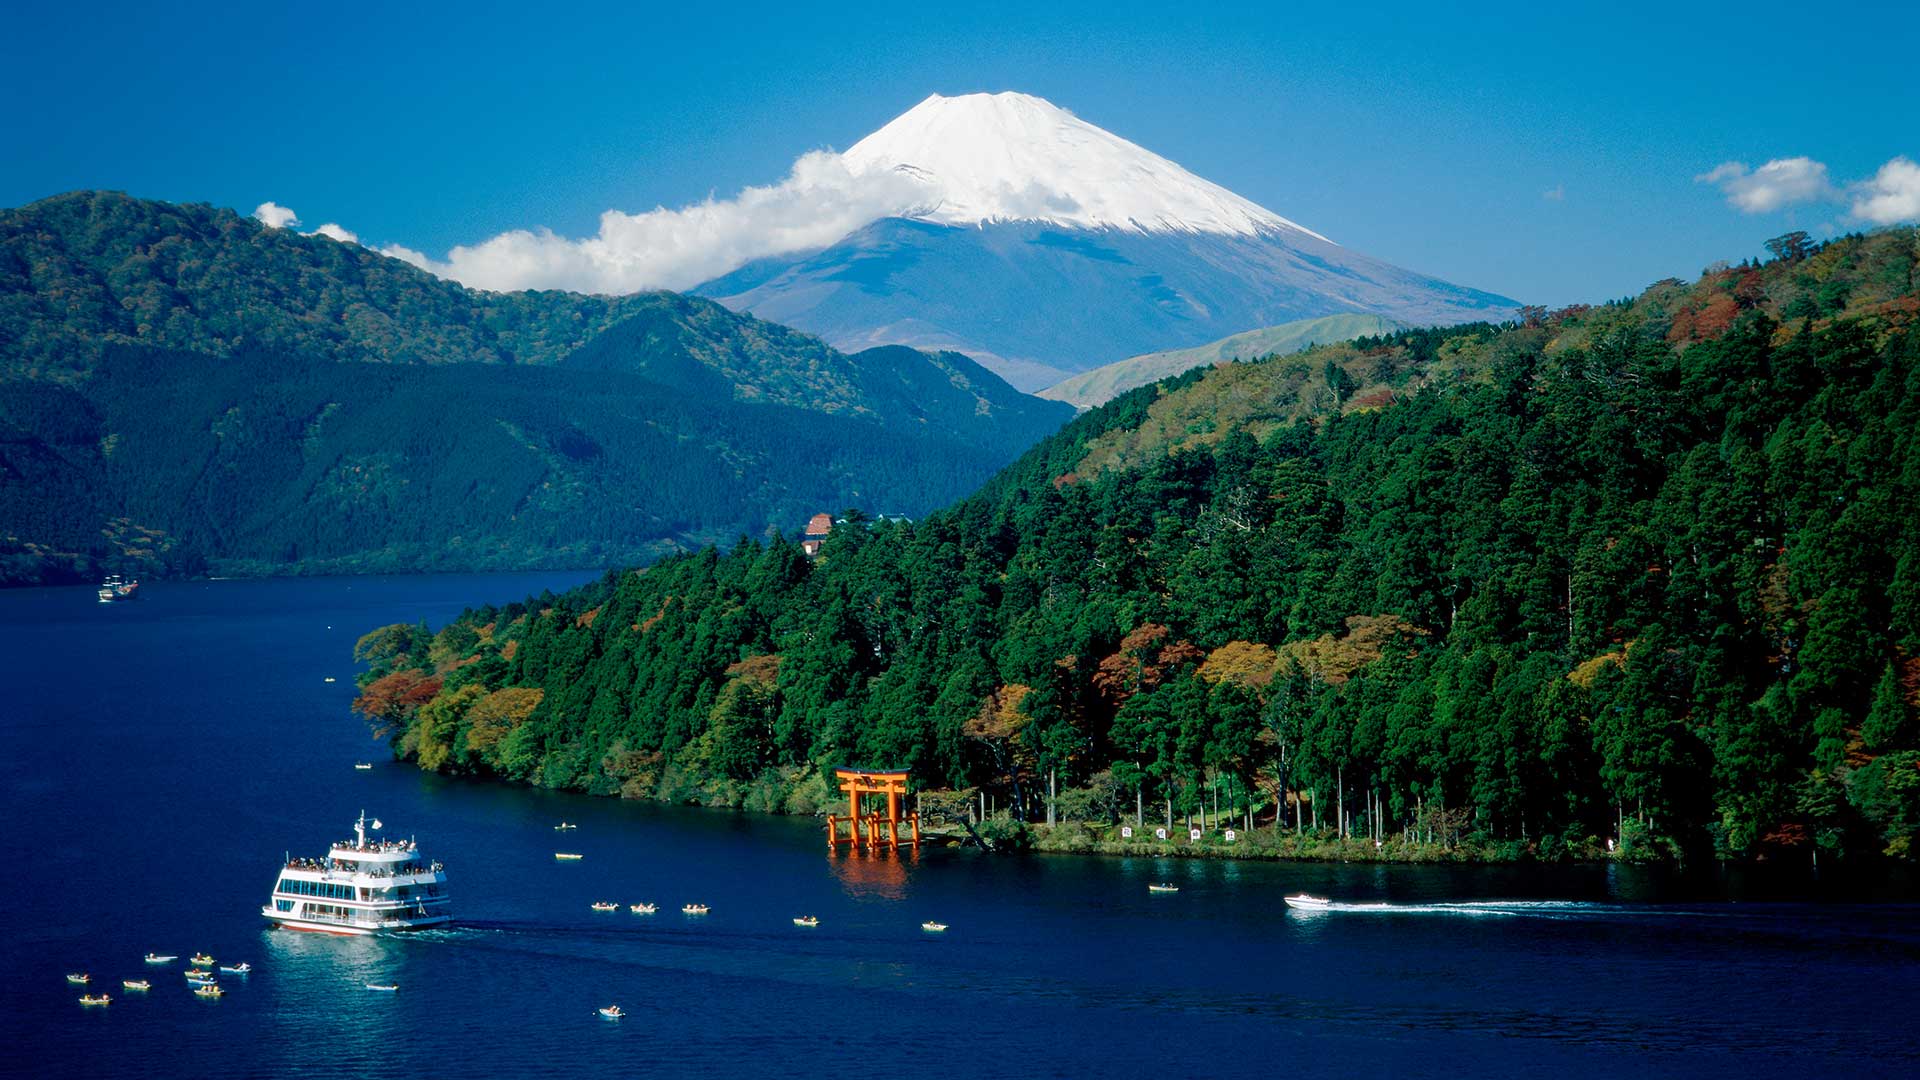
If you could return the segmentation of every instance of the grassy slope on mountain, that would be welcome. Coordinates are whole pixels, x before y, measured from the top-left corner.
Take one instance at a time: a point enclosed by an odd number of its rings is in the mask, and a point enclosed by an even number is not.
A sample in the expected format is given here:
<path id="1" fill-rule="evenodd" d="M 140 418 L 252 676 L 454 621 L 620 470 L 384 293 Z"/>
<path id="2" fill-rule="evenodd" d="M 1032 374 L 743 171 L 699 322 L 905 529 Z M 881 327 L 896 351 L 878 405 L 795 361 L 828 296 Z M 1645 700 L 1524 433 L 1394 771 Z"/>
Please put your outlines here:
<path id="1" fill-rule="evenodd" d="M 1206 345 L 1144 354 L 1093 369 L 1038 392 L 1037 396 L 1062 401 L 1084 409 L 1100 405 L 1127 390 L 1157 382 L 1199 366 L 1291 354 L 1311 346 L 1400 330 L 1403 324 L 1379 315 L 1352 313 L 1296 321 L 1235 334 Z"/>
<path id="2" fill-rule="evenodd" d="M 619 298 L 471 291 L 360 247 L 265 226 L 227 211 L 80 192 L 0 213 L 0 571 L 3 583 L 82 577 L 104 564 L 151 573 L 213 565 L 228 571 L 597 565 L 791 522 L 824 506 L 916 513 L 960 494 L 1062 422 L 1068 407 L 1020 395 L 964 357 L 882 349 L 847 357 L 806 335 L 691 297 L 659 292 Z M 472 498 L 458 497 L 454 476 L 470 478 Z M 603 448 L 585 458 L 565 452 L 573 444 Z M 115 363 L 142 376 L 116 379 Z"/>
<path id="3" fill-rule="evenodd" d="M 913 525 L 837 529 L 814 564 L 784 541 L 688 555 L 563 596 L 469 613 L 434 635 L 402 626 L 367 636 L 361 704 L 421 766 L 608 793 L 802 809 L 827 797 L 816 768 L 849 760 L 907 764 L 929 785 L 985 784 L 1031 815 L 1045 774 L 1059 773 L 1069 817 L 1130 817 L 1136 791 L 1173 809 L 1283 807 L 1287 828 L 1378 830 L 1392 850 L 1406 836 L 1463 837 L 1547 856 L 1591 853 L 1615 835 L 1625 855 L 1685 847 L 1731 855 L 1808 847 L 1911 855 L 1920 817 L 1920 548 L 1909 528 L 1920 508 L 1920 341 L 1913 232 L 1841 240 L 1596 309 L 1528 313 L 1527 324 L 1401 334 L 1184 376 L 1083 415 L 964 502 Z M 1200 421 L 1247 397 L 1266 402 L 1225 431 Z"/>

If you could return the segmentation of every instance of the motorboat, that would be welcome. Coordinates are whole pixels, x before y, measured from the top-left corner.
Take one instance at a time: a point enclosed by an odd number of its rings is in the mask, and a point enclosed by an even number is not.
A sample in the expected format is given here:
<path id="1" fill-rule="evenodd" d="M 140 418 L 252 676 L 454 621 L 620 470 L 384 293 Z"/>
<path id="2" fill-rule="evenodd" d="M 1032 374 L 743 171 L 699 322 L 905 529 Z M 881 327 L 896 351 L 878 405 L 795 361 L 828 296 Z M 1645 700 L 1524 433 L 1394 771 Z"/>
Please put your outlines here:
<path id="1" fill-rule="evenodd" d="M 1153 883 L 1148 885 L 1148 889 L 1149 893 L 1167 894 L 1179 892 L 1179 887 L 1170 883 Z"/>
<path id="2" fill-rule="evenodd" d="M 599 1015 L 608 1019 L 619 1019 L 626 1015 L 624 1011 L 617 1005 L 611 1005 L 598 1010 Z"/>
<path id="3" fill-rule="evenodd" d="M 387 984 L 367 983 L 364 988 L 370 991 L 390 993 L 395 992 L 399 989 L 398 984 Z"/>
<path id="4" fill-rule="evenodd" d="M 90 974 L 84 973 L 70 973 L 66 975 L 66 980 L 69 984 L 78 985 L 86 985 L 90 983 L 91 978 Z"/>
<path id="5" fill-rule="evenodd" d="M 640 915 L 651 915 L 657 913 L 657 905 L 653 903 L 639 903 L 630 905 L 630 910 L 633 914 Z"/>
<path id="6" fill-rule="evenodd" d="M 578 861 L 583 859 L 583 855 L 578 853 L 572 853 L 556 852 L 553 857 L 559 861 Z"/>
<path id="7" fill-rule="evenodd" d="M 710 913 L 710 909 L 707 905 L 690 903 L 683 906 L 682 910 L 684 914 L 691 915 L 706 915 Z"/>
<path id="8" fill-rule="evenodd" d="M 445 866 L 423 857 L 413 839 L 384 839 L 374 834 L 385 827 L 376 817 L 370 824 L 363 810 L 350 837 L 331 844 L 325 858 L 287 858 L 274 885 L 269 904 L 261 908 L 261 915 L 277 927 L 292 930 L 356 936 L 439 927 L 452 921 Z M 211 958 L 195 957 L 195 963 L 211 963 Z"/>
<path id="9" fill-rule="evenodd" d="M 144 958 L 145 963 L 152 964 L 163 964 L 172 962 L 178 959 L 178 955 L 163 955 L 150 952 Z"/>
<path id="10" fill-rule="evenodd" d="M 591 904 L 591 909 L 596 912 L 612 912 L 618 910 L 619 905 L 611 902 L 595 902 Z"/>
<path id="11" fill-rule="evenodd" d="M 251 970 L 251 963 L 243 962 L 235 965 L 221 965 L 218 969 L 222 972 L 237 974 L 248 974 Z"/>
<path id="12" fill-rule="evenodd" d="M 151 984 L 149 980 L 123 980 L 123 988 L 127 990 L 144 992 L 151 989 Z"/>
<path id="13" fill-rule="evenodd" d="M 84 1006 L 105 1006 L 110 1004 L 111 998 L 107 995 L 103 994 L 101 995 L 84 995 L 78 999 L 80 1004 Z"/>
<path id="14" fill-rule="evenodd" d="M 211 999 L 216 999 L 224 996 L 226 992 L 219 985 L 212 983 L 199 986 L 193 991 L 196 996 Z"/>
<path id="15" fill-rule="evenodd" d="M 1317 911 L 1325 911 L 1330 909 L 1331 904 L 1330 900 L 1303 893 L 1284 897 L 1285 903 L 1291 908 L 1300 910 Z"/>
<path id="16" fill-rule="evenodd" d="M 214 958 L 204 953 L 200 953 L 190 957 L 190 962 L 195 965 L 204 967 L 214 964 Z"/>
<path id="17" fill-rule="evenodd" d="M 819 919 L 814 916 L 804 916 L 800 917 L 795 917 L 792 921 L 795 926 L 813 928 L 819 926 Z"/>
<path id="18" fill-rule="evenodd" d="M 567 831 L 576 830 L 579 826 L 564 821 L 553 827 L 555 831 Z"/>
<path id="19" fill-rule="evenodd" d="M 926 921 L 921 924 L 921 929 L 926 932 L 931 933 L 940 933 L 944 932 L 948 929 L 948 925 L 934 921 Z"/>

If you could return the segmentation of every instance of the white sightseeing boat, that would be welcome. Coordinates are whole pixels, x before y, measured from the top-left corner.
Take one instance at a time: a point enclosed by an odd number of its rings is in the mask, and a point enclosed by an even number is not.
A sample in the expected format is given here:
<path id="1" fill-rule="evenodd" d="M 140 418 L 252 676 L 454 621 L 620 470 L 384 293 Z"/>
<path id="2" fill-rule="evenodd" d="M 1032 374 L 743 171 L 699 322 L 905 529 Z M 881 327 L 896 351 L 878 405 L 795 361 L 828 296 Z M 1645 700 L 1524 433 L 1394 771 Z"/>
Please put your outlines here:
<path id="1" fill-rule="evenodd" d="M 325 859 L 288 858 L 279 875 L 270 903 L 261 909 L 265 919 L 288 929 L 346 935 L 359 935 L 436 927 L 452 921 L 443 865 L 422 859 L 413 840 L 385 840 L 368 837 L 369 824 L 363 812 L 355 827 L 354 838 L 333 844 Z M 377 832 L 382 826 L 376 818 L 370 827 Z"/>

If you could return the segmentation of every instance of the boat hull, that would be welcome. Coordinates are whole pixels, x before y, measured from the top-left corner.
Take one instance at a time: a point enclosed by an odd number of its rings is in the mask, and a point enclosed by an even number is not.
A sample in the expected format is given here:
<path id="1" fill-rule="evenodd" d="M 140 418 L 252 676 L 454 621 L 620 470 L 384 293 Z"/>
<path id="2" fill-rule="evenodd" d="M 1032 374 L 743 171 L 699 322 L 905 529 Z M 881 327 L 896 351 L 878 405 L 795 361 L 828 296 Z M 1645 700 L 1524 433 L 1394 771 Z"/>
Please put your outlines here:
<path id="1" fill-rule="evenodd" d="M 361 926 L 321 921 L 313 921 L 277 914 L 265 916 L 269 922 L 282 929 L 339 936 L 369 936 L 376 933 L 401 933 L 444 926 L 452 922 L 452 915 L 440 915 L 411 920 L 403 924 L 376 926 Z"/>

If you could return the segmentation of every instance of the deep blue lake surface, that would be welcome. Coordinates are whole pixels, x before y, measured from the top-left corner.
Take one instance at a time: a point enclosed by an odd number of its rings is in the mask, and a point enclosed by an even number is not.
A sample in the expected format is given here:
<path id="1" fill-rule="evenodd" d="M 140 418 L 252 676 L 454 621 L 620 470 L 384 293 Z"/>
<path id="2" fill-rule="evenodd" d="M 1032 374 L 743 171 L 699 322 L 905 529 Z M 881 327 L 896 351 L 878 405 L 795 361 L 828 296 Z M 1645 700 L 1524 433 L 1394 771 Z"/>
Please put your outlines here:
<path id="1" fill-rule="evenodd" d="M 992 1076 L 1910 1076 L 1920 1073 L 1920 909 L 1891 889 L 1779 871 L 1689 878 L 1630 868 L 1401 868 L 1055 857 L 1000 859 L 940 850 L 911 861 L 828 856 L 815 822 L 637 805 L 432 777 L 393 762 L 350 714 L 353 639 L 381 622 L 447 619 L 464 606 L 577 583 L 578 574 L 161 584 L 136 604 L 100 607 L 85 589 L 0 592 L 0 866 L 6 976 L 0 983 L 0 1073 L 53 1077 L 270 1076 L 382 1077 L 915 1075 Z M 285 852 L 322 855 L 364 809 L 448 865 L 458 927 L 406 937 L 347 939 L 269 930 L 258 916 Z M 142 965 L 148 950 L 253 963 L 219 1002 L 192 998 L 175 966 Z M 1289 915 L 1281 895 L 1302 889 L 1385 908 Z M 63 974 L 85 969 L 115 1003 L 83 1010 Z M 599 899 L 661 904 L 653 918 L 590 912 Z M 1148 881 L 1177 881 L 1178 895 L 1149 896 Z M 610 1023 L 594 1011 L 616 1001 L 631 1015 Z M 122 978 L 153 980 L 146 995 L 122 992 Z M 695 899 L 713 906 L 704 920 L 677 911 Z M 925 918 L 951 924 L 944 937 L 921 933 Z M 368 993 L 367 981 L 398 982 L 398 994 Z"/>

